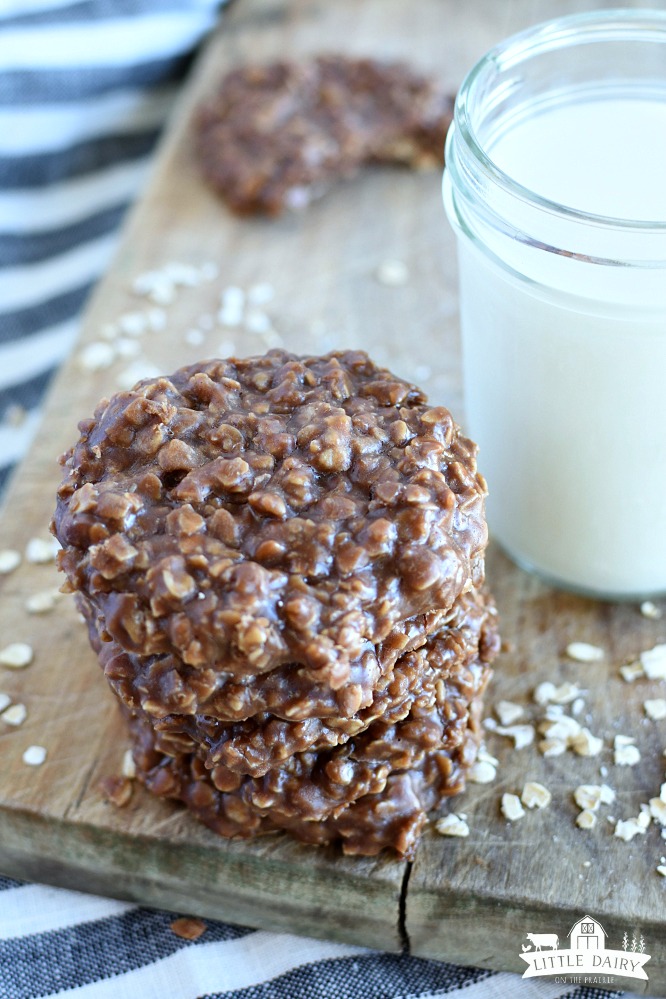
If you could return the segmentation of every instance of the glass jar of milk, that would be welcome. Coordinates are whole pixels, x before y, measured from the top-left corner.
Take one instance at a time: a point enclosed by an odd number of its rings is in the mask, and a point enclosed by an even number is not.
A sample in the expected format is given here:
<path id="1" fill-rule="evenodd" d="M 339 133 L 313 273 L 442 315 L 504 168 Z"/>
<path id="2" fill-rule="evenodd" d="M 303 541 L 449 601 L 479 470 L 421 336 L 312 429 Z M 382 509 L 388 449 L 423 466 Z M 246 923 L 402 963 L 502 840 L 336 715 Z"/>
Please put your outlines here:
<path id="1" fill-rule="evenodd" d="M 666 593 L 666 11 L 617 10 L 566 17 L 525 31 L 494 48 L 468 73 L 457 99 L 454 124 L 447 140 L 444 194 L 447 211 L 458 237 L 465 404 L 469 434 L 480 444 L 480 462 L 489 484 L 488 517 L 491 533 L 517 562 L 564 588 L 616 600 Z"/>

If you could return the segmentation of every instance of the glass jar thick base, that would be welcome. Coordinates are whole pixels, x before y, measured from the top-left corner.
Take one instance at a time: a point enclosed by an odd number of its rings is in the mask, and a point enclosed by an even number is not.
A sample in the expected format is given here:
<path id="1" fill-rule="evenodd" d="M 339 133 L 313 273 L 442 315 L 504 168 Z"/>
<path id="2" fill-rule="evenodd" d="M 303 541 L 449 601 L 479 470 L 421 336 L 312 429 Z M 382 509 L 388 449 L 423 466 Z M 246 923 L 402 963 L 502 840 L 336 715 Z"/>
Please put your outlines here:
<path id="1" fill-rule="evenodd" d="M 517 553 L 499 540 L 491 533 L 491 538 L 513 563 L 526 572 L 537 577 L 540 581 L 551 588 L 594 600 L 612 603 L 639 603 L 646 600 L 658 600 L 666 598 L 666 587 L 658 591 L 652 590 L 612 591 L 589 588 L 560 577 L 534 564 L 528 559 Z"/>

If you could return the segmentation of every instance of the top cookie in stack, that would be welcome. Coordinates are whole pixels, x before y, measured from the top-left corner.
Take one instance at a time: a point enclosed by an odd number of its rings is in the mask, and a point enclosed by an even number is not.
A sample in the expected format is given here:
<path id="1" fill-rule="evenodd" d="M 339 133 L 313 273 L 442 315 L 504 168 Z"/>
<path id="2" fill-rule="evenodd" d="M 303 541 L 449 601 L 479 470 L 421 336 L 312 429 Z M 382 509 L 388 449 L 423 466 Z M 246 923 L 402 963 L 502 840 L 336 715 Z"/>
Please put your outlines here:
<path id="1" fill-rule="evenodd" d="M 261 357 L 205 362 L 147 382 L 100 404 L 93 419 L 80 423 L 81 439 L 65 458 L 67 473 L 59 490 L 54 529 L 62 545 L 61 564 L 79 598 L 111 684 L 131 715 L 141 774 L 157 792 L 182 798 L 206 821 L 228 836 L 284 827 L 311 841 L 352 840 L 350 818 L 361 805 L 374 814 L 401 774 L 401 816 L 405 816 L 404 776 L 410 774 L 415 796 L 408 808 L 411 833 L 402 852 L 411 851 L 425 809 L 450 792 L 473 753 L 468 729 L 496 647 L 495 610 L 481 591 L 486 531 L 483 509 L 485 485 L 475 468 L 475 446 L 462 436 L 447 409 L 429 407 L 422 392 L 354 351 L 300 358 L 280 350 Z M 467 752 L 455 775 L 423 776 L 446 742 L 447 752 Z M 464 709 L 453 722 L 445 682 L 466 686 Z M 434 740 L 412 734 L 416 715 L 425 711 L 439 734 Z M 382 835 L 367 846 L 357 842 L 353 852 L 374 852 L 388 843 Z M 387 719 L 412 728 L 396 736 Z M 395 738 L 415 751 L 395 754 Z M 344 780 L 330 778 L 342 766 Z"/>

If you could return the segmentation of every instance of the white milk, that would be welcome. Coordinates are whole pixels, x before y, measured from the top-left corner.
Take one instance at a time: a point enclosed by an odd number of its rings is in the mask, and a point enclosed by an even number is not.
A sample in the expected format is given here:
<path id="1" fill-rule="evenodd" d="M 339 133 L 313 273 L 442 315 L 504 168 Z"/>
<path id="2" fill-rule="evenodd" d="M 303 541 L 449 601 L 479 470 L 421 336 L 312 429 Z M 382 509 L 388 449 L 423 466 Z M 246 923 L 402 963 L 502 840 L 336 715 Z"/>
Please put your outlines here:
<path id="1" fill-rule="evenodd" d="M 457 216 L 467 427 L 480 446 L 480 466 L 489 483 L 488 518 L 492 533 L 515 559 L 570 588 L 607 596 L 628 597 L 666 592 L 666 271 L 610 266 L 555 253 L 497 234 L 484 241 L 464 235 Z M 544 105 L 536 116 L 516 118 L 485 145 L 493 162 L 507 175 L 543 198 L 589 213 L 629 220 L 666 221 L 666 93 L 655 99 L 606 96 L 559 105 Z M 656 236 L 639 231 L 632 236 L 632 258 L 650 259 Z M 567 250 L 561 220 L 553 214 L 552 233 L 539 231 L 541 242 Z M 593 255 L 606 246 L 603 226 L 588 223 Z M 449 183 L 446 201 L 450 217 L 455 217 Z"/>

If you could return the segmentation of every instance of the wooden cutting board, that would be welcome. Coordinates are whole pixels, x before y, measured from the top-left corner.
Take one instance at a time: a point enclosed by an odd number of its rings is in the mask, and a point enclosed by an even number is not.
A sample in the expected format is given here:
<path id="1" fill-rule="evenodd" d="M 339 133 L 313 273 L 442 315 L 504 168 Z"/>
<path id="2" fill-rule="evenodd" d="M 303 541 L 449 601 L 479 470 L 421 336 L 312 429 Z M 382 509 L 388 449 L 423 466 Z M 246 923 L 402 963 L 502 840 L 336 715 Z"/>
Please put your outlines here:
<path id="1" fill-rule="evenodd" d="M 618 665 L 666 637 L 666 620 L 648 620 L 633 606 L 611 606 L 553 592 L 491 550 L 487 572 L 500 609 L 507 650 L 498 661 L 488 707 L 503 697 L 529 705 L 533 689 L 540 680 L 577 680 L 586 688 L 590 727 L 606 739 L 603 756 L 585 760 L 568 754 L 547 761 L 532 747 L 516 752 L 508 739 L 489 735 L 488 746 L 501 759 L 497 782 L 472 788 L 452 806 L 467 815 L 471 836 L 456 841 L 427 832 L 413 865 L 387 858 L 355 859 L 294 843 L 280 834 L 253 842 L 222 841 L 174 806 L 136 789 L 127 809 L 115 809 L 100 796 L 98 780 L 118 771 L 128 740 L 69 598 L 62 598 L 53 613 L 28 616 L 24 604 L 31 594 L 59 585 L 53 565 L 26 564 L 0 580 L 0 642 L 27 641 L 34 647 L 34 662 L 24 671 L 0 669 L 0 690 L 27 706 L 27 720 L 15 729 L 0 722 L 0 870 L 11 875 L 131 899 L 148 905 L 383 948 L 500 969 L 525 970 L 519 953 L 527 932 L 556 932 L 564 941 L 571 924 L 588 913 L 602 922 L 612 946 L 619 947 L 623 930 L 642 932 L 650 955 L 648 991 L 666 992 L 666 882 L 655 871 L 665 847 L 655 826 L 628 845 L 617 839 L 603 815 L 591 833 L 576 828 L 572 791 L 578 784 L 598 782 L 602 764 L 619 800 L 604 813 L 627 818 L 658 791 L 663 775 L 666 722 L 648 722 L 641 705 L 659 686 L 643 680 L 628 686 L 618 675 Z M 220 328 L 190 334 L 216 315 L 221 287 L 269 282 L 276 297 L 265 307 L 282 342 L 298 351 L 318 352 L 341 346 L 363 347 L 404 376 L 415 379 L 462 418 L 458 348 L 455 246 L 440 203 L 439 176 L 378 169 L 337 188 L 303 214 L 274 221 L 234 219 L 199 180 L 190 137 L 190 110 L 223 70 L 248 60 L 335 50 L 404 58 L 439 74 L 453 91 L 482 52 L 505 35 L 551 15 L 598 6 L 585 2 L 413 0 L 290 0 L 284 3 L 243 0 L 233 6 L 192 73 L 155 161 L 151 179 L 124 232 L 114 263 L 91 301 L 77 348 L 54 384 L 37 437 L 7 496 L 0 529 L 0 547 L 24 548 L 30 537 L 46 537 L 59 471 L 55 458 L 76 437 L 76 421 L 90 414 L 97 399 L 116 390 L 132 360 L 126 359 L 93 374 L 81 365 L 81 345 L 100 341 L 104 325 L 147 306 L 130 291 L 136 275 L 171 262 L 218 264 L 219 278 L 181 292 L 167 311 L 166 329 L 139 337 L 141 357 L 164 372 L 198 357 L 263 351 L 268 344 L 262 334 Z M 509 825 L 498 812 L 502 791 L 520 791 L 527 779 L 543 781 L 553 793 L 552 806 Z M 643 757 L 635 768 L 614 767 L 610 745 L 616 732 L 635 736 Z M 577 638 L 606 649 L 605 661 L 586 666 L 567 660 L 562 651 Z M 400 288 L 376 280 L 377 267 L 388 258 L 406 263 L 410 281 Z M 24 765 L 21 754 L 34 743 L 49 752 L 41 768 Z"/>

